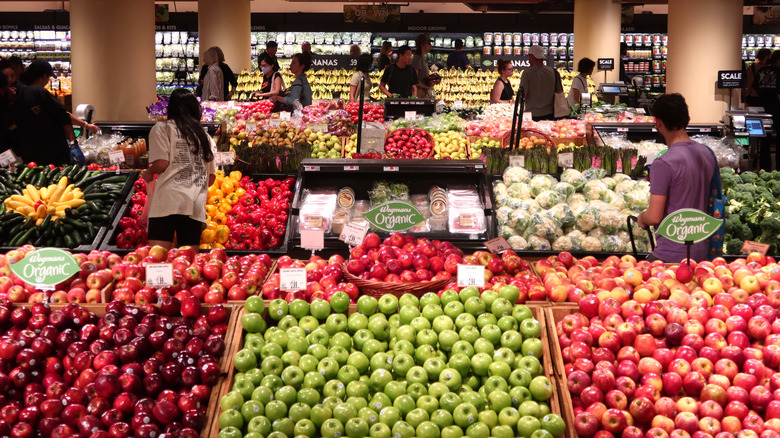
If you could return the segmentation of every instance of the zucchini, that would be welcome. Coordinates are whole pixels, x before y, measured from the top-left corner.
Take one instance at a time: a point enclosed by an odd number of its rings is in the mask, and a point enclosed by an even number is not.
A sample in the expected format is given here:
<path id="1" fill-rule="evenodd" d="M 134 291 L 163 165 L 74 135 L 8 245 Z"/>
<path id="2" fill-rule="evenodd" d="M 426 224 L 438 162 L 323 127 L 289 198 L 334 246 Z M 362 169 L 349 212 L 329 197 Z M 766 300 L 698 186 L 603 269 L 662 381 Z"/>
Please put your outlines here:
<path id="1" fill-rule="evenodd" d="M 43 221 L 39 227 L 44 230 L 50 225 L 52 217 L 52 214 L 47 214 Z"/>
<path id="2" fill-rule="evenodd" d="M 70 233 L 71 240 L 73 241 L 73 247 L 77 247 L 81 245 L 83 241 L 82 235 L 77 231 L 75 229 L 74 231 Z"/>
<path id="3" fill-rule="evenodd" d="M 86 201 L 97 200 L 101 200 L 106 199 L 110 197 L 110 193 L 98 192 L 94 192 L 96 193 L 86 193 L 82 198 Z"/>
<path id="4" fill-rule="evenodd" d="M 99 224 L 101 225 L 107 223 L 109 220 L 109 216 L 105 214 L 99 213 L 90 216 L 90 221 L 94 224 Z"/>
<path id="5" fill-rule="evenodd" d="M 67 234 L 63 235 L 65 236 L 61 236 L 62 238 L 62 245 L 58 244 L 57 246 L 63 246 L 69 248 L 73 248 L 74 246 L 72 238 Z M 58 239 L 59 241 L 59 236 Z"/>

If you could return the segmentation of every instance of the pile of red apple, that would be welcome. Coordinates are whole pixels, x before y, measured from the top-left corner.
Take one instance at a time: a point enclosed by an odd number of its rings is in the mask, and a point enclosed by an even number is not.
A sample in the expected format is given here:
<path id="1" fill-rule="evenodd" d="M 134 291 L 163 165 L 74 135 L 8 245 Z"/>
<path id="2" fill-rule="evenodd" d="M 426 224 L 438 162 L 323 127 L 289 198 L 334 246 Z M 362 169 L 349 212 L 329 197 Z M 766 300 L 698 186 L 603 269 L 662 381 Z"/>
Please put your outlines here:
<path id="1" fill-rule="evenodd" d="M 171 437 L 196 438 L 207 420 L 206 413 L 212 387 L 220 376 L 219 360 L 225 349 L 224 339 L 229 312 L 219 304 L 204 312 L 199 301 L 193 298 L 181 301 L 167 296 L 158 307 L 126 305 L 118 301 L 107 304 L 105 316 L 99 317 L 74 303 L 55 311 L 40 303 L 29 308 L 0 304 L 0 435 L 18 438 L 35 437 L 82 437 L 101 438 L 124 437 L 153 438 Z"/>
<path id="2" fill-rule="evenodd" d="M 333 295 L 339 291 L 346 292 L 351 302 L 355 303 L 358 297 L 358 288 L 353 284 L 344 281 L 342 266 L 344 260 L 341 255 L 334 255 L 326 260 L 319 256 L 312 256 L 308 261 L 304 260 L 293 259 L 286 255 L 277 259 L 277 269 L 306 268 L 306 283 L 305 288 L 281 291 L 280 286 L 280 274 L 278 270 L 270 276 L 263 286 L 261 294 L 264 299 L 271 300 L 280 298 L 285 299 L 288 303 L 295 299 L 302 299 L 310 302 L 318 298 L 326 300 L 330 302 Z"/>
<path id="3" fill-rule="evenodd" d="M 430 157 L 434 146 L 432 139 L 429 133 L 419 128 L 403 128 L 392 132 L 387 138 L 385 144 L 385 154 L 387 158 L 410 159 L 426 159 Z"/>
<path id="4" fill-rule="evenodd" d="M 384 120 L 384 105 L 364 103 L 363 108 L 363 120 L 366 122 L 377 122 L 382 123 Z M 358 119 L 359 105 L 357 102 L 353 102 L 346 105 L 345 109 L 349 113 L 353 124 L 358 124 Z"/>

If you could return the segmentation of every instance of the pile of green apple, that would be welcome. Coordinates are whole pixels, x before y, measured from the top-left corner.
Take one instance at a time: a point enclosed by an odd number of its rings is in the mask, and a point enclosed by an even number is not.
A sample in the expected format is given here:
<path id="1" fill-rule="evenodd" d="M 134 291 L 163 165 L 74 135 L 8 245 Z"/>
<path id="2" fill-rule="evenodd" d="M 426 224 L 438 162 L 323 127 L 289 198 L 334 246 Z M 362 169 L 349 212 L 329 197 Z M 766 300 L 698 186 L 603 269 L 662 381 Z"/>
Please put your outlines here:
<path id="1" fill-rule="evenodd" d="M 235 377 L 231 391 L 220 399 L 219 438 L 337 437 L 420 438 L 493 437 L 560 438 L 566 429 L 561 417 L 550 412 L 551 384 L 542 367 L 541 326 L 527 306 L 516 303 L 520 291 L 510 284 L 494 294 L 482 295 L 474 287 L 426 294 L 419 298 L 412 295 L 380 297 L 360 296 L 355 313 L 337 312 L 326 300 L 272 300 L 267 307 L 257 295 L 247 299 L 241 322 L 245 332 L 243 348 L 234 356 Z"/>

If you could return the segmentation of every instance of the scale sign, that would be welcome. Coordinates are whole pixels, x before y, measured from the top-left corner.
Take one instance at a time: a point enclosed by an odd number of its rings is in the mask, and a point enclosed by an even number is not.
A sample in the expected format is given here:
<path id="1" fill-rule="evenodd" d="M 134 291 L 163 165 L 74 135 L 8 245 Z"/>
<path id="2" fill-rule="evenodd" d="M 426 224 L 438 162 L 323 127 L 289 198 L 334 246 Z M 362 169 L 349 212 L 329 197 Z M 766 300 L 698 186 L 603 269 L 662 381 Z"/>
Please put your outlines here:
<path id="1" fill-rule="evenodd" d="M 759 253 L 765 257 L 770 248 L 770 244 L 764 244 L 752 241 L 745 240 L 741 249 L 741 253 L 745 254 L 749 254 L 755 252 Z"/>
<path id="2" fill-rule="evenodd" d="M 361 143 L 359 146 L 359 154 L 366 154 L 372 152 L 378 152 L 380 155 L 384 153 L 384 146 L 386 135 L 386 131 L 384 127 L 381 123 L 369 122 L 364 122 L 361 134 Z"/>
<path id="3" fill-rule="evenodd" d="M 481 265 L 465 265 L 459 264 L 457 268 L 457 283 L 458 287 L 467 287 L 472 286 L 482 288 L 485 286 L 485 267 Z"/>
<path id="4" fill-rule="evenodd" d="M 509 166 L 525 167 L 525 156 L 521 155 L 518 155 L 514 156 L 510 156 L 509 159 Z"/>
<path id="5" fill-rule="evenodd" d="M 724 71 L 718 71 L 717 85 L 719 89 L 726 89 L 741 88 L 743 83 L 743 72 L 740 70 L 726 70 Z"/>
<path id="6" fill-rule="evenodd" d="M 705 240 L 715 233 L 723 224 L 723 220 L 715 218 L 707 214 L 695 209 L 681 209 L 676 211 L 664 218 L 657 228 L 656 233 L 676 243 L 684 244 L 687 242 L 699 243 Z"/>
<path id="7" fill-rule="evenodd" d="M 10 270 L 24 282 L 37 288 L 43 290 L 54 290 L 56 285 L 66 280 L 81 270 L 76 261 L 71 254 L 63 250 L 56 248 L 42 248 L 28 254 L 22 259 L 17 262 L 10 265 Z"/>
<path id="8" fill-rule="evenodd" d="M 280 290 L 284 291 L 299 290 L 305 289 L 307 286 L 306 268 L 280 268 Z"/>
<path id="9" fill-rule="evenodd" d="M 603 71 L 610 71 L 614 70 L 614 58 L 598 58 L 597 60 L 598 66 L 598 70 Z"/>

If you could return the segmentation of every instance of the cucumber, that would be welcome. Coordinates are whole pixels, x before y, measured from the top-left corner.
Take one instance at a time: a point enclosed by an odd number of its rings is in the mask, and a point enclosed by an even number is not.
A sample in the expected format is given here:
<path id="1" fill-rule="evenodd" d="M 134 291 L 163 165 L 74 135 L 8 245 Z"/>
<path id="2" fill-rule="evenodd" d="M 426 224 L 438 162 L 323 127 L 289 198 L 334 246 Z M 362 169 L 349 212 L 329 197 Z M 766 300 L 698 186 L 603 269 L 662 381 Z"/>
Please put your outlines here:
<path id="1" fill-rule="evenodd" d="M 61 236 L 62 238 L 62 245 L 58 244 L 57 246 L 63 246 L 69 248 L 73 248 L 74 246 L 72 238 L 67 234 L 63 235 L 65 236 Z M 59 241 L 59 236 L 58 239 Z"/>
<path id="2" fill-rule="evenodd" d="M 77 247 L 81 245 L 83 241 L 82 235 L 77 231 L 75 229 L 74 231 L 70 233 L 71 240 L 73 241 L 73 247 Z"/>
<path id="3" fill-rule="evenodd" d="M 90 221 L 94 224 L 99 224 L 101 225 L 107 223 L 109 220 L 109 216 L 105 214 L 99 213 L 98 214 L 94 214 L 90 216 Z"/>

